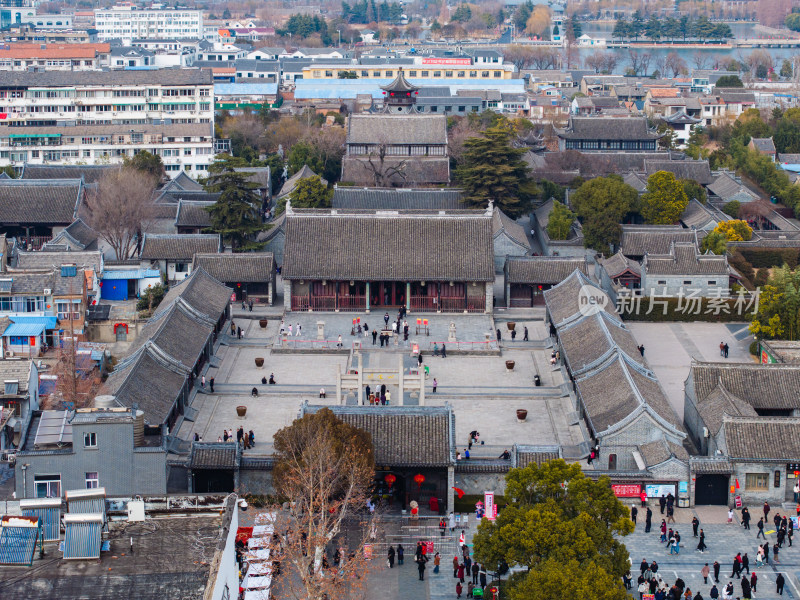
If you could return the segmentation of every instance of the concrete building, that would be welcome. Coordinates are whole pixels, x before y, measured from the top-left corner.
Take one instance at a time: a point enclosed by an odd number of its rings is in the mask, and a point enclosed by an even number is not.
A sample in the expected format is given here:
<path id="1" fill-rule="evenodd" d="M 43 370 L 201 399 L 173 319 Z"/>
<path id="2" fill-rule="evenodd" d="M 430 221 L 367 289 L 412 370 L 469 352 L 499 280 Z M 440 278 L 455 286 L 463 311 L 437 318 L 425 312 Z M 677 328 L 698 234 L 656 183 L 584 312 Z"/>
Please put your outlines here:
<path id="1" fill-rule="evenodd" d="M 194 254 L 202 253 L 216 253 L 221 251 L 222 247 L 221 239 L 219 234 L 145 234 L 143 238 L 141 252 L 139 257 L 143 268 L 157 268 L 171 282 L 181 281 L 191 274 Z"/>
<path id="2" fill-rule="evenodd" d="M 38 391 L 39 379 L 39 372 L 35 362 L 31 360 L 0 360 L 0 375 L 4 383 L 3 393 L 0 397 L 0 452 L 7 454 L 16 452 L 22 438 L 22 433 L 27 430 L 34 413 L 39 409 L 39 395 Z"/>
<path id="3" fill-rule="evenodd" d="M 579 117 L 571 116 L 566 129 L 556 131 L 559 138 L 559 150 L 578 150 L 584 152 L 657 152 L 657 140 L 663 136 L 649 127 L 645 117 L 605 117 L 601 116 L 587 117 Z"/>
<path id="4" fill-rule="evenodd" d="M 74 412 L 48 410 L 35 413 L 29 427 L 23 434 L 15 465 L 17 498 L 60 497 L 65 490 L 105 488 L 109 495 L 130 496 L 137 494 L 166 494 L 167 467 L 166 462 L 167 453 L 160 428 L 145 428 L 143 412 L 119 408 L 102 409 L 80 409 Z"/>
<path id="5" fill-rule="evenodd" d="M 211 72 L 191 69 L 163 70 L 154 71 L 62 72 L 0 72 L 0 112 L 8 116 L 0 127 L 0 165 L 43 164 L 74 164 L 80 162 L 95 164 L 118 163 L 140 151 L 145 150 L 161 156 L 169 175 L 185 170 L 194 177 L 205 174 L 208 165 L 213 159 L 214 100 Z"/>
<path id="6" fill-rule="evenodd" d="M 143 9 L 129 4 L 100 9 L 95 9 L 95 27 L 100 40 L 142 38 L 197 39 L 203 38 L 203 15 L 201 10 L 150 8 Z"/>
<path id="7" fill-rule="evenodd" d="M 644 293 L 648 295 L 697 297 L 728 297 L 733 274 L 730 269 L 726 255 L 701 254 L 693 242 L 673 242 L 667 254 L 646 254 L 642 263 L 642 275 L 641 286 Z"/>

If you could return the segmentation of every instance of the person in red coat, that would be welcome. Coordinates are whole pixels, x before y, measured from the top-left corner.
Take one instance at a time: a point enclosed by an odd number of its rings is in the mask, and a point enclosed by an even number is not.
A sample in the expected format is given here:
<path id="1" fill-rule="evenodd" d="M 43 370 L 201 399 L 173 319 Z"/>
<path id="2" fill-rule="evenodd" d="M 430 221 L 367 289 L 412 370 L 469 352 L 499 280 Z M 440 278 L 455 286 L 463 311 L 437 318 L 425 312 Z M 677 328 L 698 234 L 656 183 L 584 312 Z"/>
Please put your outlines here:
<path id="1" fill-rule="evenodd" d="M 460 564 L 458 568 L 458 578 L 462 584 L 465 580 L 465 568 L 464 564 Z"/>
<path id="2" fill-rule="evenodd" d="M 457 582 L 456 587 L 457 598 L 461 598 L 461 596 L 463 589 L 461 582 Z"/>

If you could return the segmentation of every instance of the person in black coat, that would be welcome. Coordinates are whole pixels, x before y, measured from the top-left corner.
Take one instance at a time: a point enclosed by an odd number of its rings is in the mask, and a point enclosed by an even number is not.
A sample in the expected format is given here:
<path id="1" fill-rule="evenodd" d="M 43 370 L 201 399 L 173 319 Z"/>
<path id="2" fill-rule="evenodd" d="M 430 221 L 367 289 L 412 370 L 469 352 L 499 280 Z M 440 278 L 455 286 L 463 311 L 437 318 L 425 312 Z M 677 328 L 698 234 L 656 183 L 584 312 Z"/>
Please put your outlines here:
<path id="1" fill-rule="evenodd" d="M 776 591 L 779 595 L 783 595 L 783 591 L 785 583 L 785 579 L 782 573 L 779 573 L 776 579 Z"/>
<path id="2" fill-rule="evenodd" d="M 714 579 L 716 583 L 719 583 L 720 564 L 716 561 L 715 560 L 713 567 Z"/>
<path id="3" fill-rule="evenodd" d="M 393 546 L 389 546 L 388 551 L 388 560 L 390 568 L 393 568 L 395 559 L 395 550 Z"/>

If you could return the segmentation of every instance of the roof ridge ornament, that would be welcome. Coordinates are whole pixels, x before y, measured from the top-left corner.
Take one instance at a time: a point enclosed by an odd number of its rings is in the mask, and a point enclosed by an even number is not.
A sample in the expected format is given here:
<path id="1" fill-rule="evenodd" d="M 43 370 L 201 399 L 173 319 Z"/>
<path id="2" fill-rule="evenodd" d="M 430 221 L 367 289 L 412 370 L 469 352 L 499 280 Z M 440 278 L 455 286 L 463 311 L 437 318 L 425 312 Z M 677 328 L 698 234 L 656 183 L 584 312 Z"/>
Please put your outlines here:
<path id="1" fill-rule="evenodd" d="M 494 201 L 493 199 L 489 199 L 487 207 L 485 214 L 487 216 L 493 216 L 494 208 Z"/>

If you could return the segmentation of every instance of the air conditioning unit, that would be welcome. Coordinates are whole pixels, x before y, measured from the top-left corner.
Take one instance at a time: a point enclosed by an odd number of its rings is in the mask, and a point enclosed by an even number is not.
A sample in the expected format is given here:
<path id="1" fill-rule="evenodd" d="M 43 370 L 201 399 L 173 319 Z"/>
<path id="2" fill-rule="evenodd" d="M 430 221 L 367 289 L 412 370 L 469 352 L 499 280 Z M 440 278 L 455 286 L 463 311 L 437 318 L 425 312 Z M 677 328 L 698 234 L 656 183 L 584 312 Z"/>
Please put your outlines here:
<path id="1" fill-rule="evenodd" d="M 44 295 L 47 296 L 52 294 L 52 289 L 49 288 L 45 288 L 43 291 Z"/>
<path id="2" fill-rule="evenodd" d="M 12 351 L 6 351 L 5 354 L 6 358 L 10 358 L 14 357 L 14 352 Z"/>
<path id="3" fill-rule="evenodd" d="M 13 464 L 16 460 L 16 451 L 3 452 L 0 456 L 0 462 Z"/>

